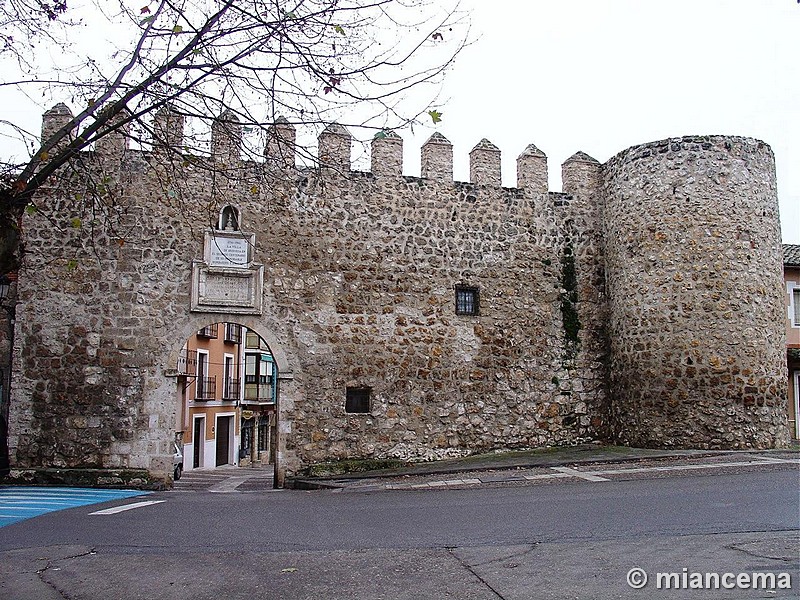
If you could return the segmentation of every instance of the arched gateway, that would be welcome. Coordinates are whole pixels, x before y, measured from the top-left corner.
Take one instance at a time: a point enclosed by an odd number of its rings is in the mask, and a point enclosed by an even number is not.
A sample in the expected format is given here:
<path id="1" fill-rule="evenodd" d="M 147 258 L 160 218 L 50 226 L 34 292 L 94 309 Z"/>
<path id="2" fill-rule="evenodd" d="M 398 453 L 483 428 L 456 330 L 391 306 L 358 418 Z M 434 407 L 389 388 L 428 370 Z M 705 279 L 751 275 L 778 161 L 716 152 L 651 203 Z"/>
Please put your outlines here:
<path id="1" fill-rule="evenodd" d="M 176 443 L 183 454 L 183 470 L 231 464 L 274 464 L 275 484 L 282 487 L 284 478 L 281 422 L 290 422 L 290 416 L 279 419 L 282 395 L 291 397 L 293 374 L 284 353 L 274 335 L 264 329 L 257 319 L 233 314 L 218 314 L 211 317 L 215 322 L 211 323 L 206 315 L 196 314 L 191 316 L 176 338 L 184 341 L 175 345 L 164 363 L 163 376 L 171 380 L 159 394 L 165 394 L 165 405 L 169 407 L 171 390 L 174 409 L 177 413 L 173 418 Z"/>
<path id="2" fill-rule="evenodd" d="M 518 188 L 500 187 L 500 151 L 485 139 L 470 152 L 471 183 L 452 182 L 452 145 L 437 133 L 422 148 L 422 178 L 402 177 L 402 139 L 386 132 L 373 141 L 371 174 L 350 171 L 350 138 L 342 127 L 330 127 L 319 137 L 319 169 L 295 169 L 292 127 L 281 121 L 272 130 L 264 162 L 247 162 L 231 156 L 181 157 L 157 147 L 147 152 L 110 144 L 78 156 L 71 168 L 53 177 L 24 221 L 26 257 L 19 279 L 9 442 L 12 467 L 33 477 L 69 472 L 104 482 L 169 482 L 175 425 L 176 367 L 183 341 L 211 322 L 243 324 L 263 336 L 279 368 L 277 483 L 313 464 L 344 459 L 432 459 L 494 449 L 573 444 L 603 438 L 654 446 L 716 448 L 761 448 L 786 444 L 786 365 L 783 345 L 781 259 L 773 158 L 770 148 L 758 140 L 718 136 L 679 138 L 632 148 L 603 165 L 579 151 L 562 165 L 563 194 L 547 191 L 547 157 L 532 144 L 518 158 Z M 46 115 L 45 130 L 56 130 L 68 116 L 59 110 Z M 180 136 L 183 124 L 172 115 L 168 121 Z"/>

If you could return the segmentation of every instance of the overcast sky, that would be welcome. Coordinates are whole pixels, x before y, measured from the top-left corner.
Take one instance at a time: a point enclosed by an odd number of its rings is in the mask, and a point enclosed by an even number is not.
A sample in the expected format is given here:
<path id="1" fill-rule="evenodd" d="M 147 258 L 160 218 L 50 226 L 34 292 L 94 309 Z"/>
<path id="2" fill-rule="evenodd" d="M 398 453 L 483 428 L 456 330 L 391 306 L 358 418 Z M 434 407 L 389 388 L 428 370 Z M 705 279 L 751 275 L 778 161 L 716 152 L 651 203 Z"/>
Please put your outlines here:
<path id="1" fill-rule="evenodd" d="M 800 244 L 800 6 L 796 0 L 479 0 L 462 0 L 463 7 L 472 10 L 474 44 L 464 50 L 447 78 L 438 108 L 444 115 L 440 125 L 404 131 L 406 175 L 419 175 L 419 147 L 436 130 L 454 144 L 455 179 L 468 181 L 468 151 L 482 138 L 487 137 L 503 151 L 503 183 L 515 186 L 515 158 L 531 142 L 548 155 L 551 191 L 561 190 L 560 164 L 579 149 L 603 162 L 629 146 L 681 135 L 716 134 L 751 136 L 770 144 L 776 157 L 783 242 Z M 38 130 L 41 110 L 2 96 L 2 117 Z"/>
<path id="2" fill-rule="evenodd" d="M 560 163 L 580 149 L 602 162 L 631 145 L 689 134 L 721 134 L 754 137 L 769 143 L 776 157 L 783 242 L 800 244 L 800 6 L 794 0 L 511 0 L 463 0 L 473 11 L 473 29 L 478 42 L 466 49 L 446 81 L 442 105 L 443 121 L 435 128 L 454 143 L 455 179 L 468 181 L 468 151 L 485 136 L 503 151 L 503 184 L 515 185 L 515 159 L 528 143 L 533 143 L 548 155 L 551 191 L 560 191 Z M 419 147 L 434 129 L 405 133 L 406 171 L 419 173 Z"/>

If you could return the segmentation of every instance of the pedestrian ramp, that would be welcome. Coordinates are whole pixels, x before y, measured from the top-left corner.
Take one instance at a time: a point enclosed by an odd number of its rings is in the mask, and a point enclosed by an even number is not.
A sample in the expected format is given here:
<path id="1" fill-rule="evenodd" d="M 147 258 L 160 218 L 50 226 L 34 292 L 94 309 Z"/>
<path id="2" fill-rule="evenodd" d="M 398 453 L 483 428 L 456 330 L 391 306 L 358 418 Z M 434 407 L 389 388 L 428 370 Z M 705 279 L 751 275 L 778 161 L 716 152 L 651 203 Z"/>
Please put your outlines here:
<path id="1" fill-rule="evenodd" d="M 272 465 L 255 467 L 245 467 L 227 466 L 210 469 L 193 469 L 184 472 L 180 480 L 174 482 L 173 491 L 185 492 L 190 491 L 199 491 L 223 493 L 253 491 L 263 491 L 273 489 L 273 477 L 274 473 Z"/>
<path id="2" fill-rule="evenodd" d="M 149 494 L 150 492 L 131 490 L 94 489 L 84 488 L 62 487 L 42 487 L 0 486 L 0 527 L 51 512 L 82 506 L 129 498 Z"/>

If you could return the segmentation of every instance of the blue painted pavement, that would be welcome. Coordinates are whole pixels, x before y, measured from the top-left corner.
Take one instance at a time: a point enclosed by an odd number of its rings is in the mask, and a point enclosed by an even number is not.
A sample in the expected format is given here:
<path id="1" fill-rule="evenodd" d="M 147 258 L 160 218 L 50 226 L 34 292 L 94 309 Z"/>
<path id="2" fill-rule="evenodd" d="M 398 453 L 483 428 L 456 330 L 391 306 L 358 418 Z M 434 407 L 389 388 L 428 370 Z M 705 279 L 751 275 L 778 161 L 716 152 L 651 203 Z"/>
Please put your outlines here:
<path id="1" fill-rule="evenodd" d="M 50 512 L 87 505 L 145 495 L 151 493 L 135 490 L 114 490 L 62 487 L 34 487 L 0 486 L 0 527 Z"/>

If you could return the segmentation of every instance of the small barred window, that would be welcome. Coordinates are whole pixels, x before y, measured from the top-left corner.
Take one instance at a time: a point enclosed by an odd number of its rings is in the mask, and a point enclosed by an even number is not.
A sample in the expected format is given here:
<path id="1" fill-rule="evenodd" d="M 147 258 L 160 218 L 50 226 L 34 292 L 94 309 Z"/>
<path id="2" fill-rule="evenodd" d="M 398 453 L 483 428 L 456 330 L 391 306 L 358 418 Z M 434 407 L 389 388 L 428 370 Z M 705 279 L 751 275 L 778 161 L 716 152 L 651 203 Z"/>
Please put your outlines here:
<path id="1" fill-rule="evenodd" d="M 456 291 L 456 314 L 461 315 L 479 315 L 479 292 L 478 287 L 456 286 L 455 293 Z"/>

